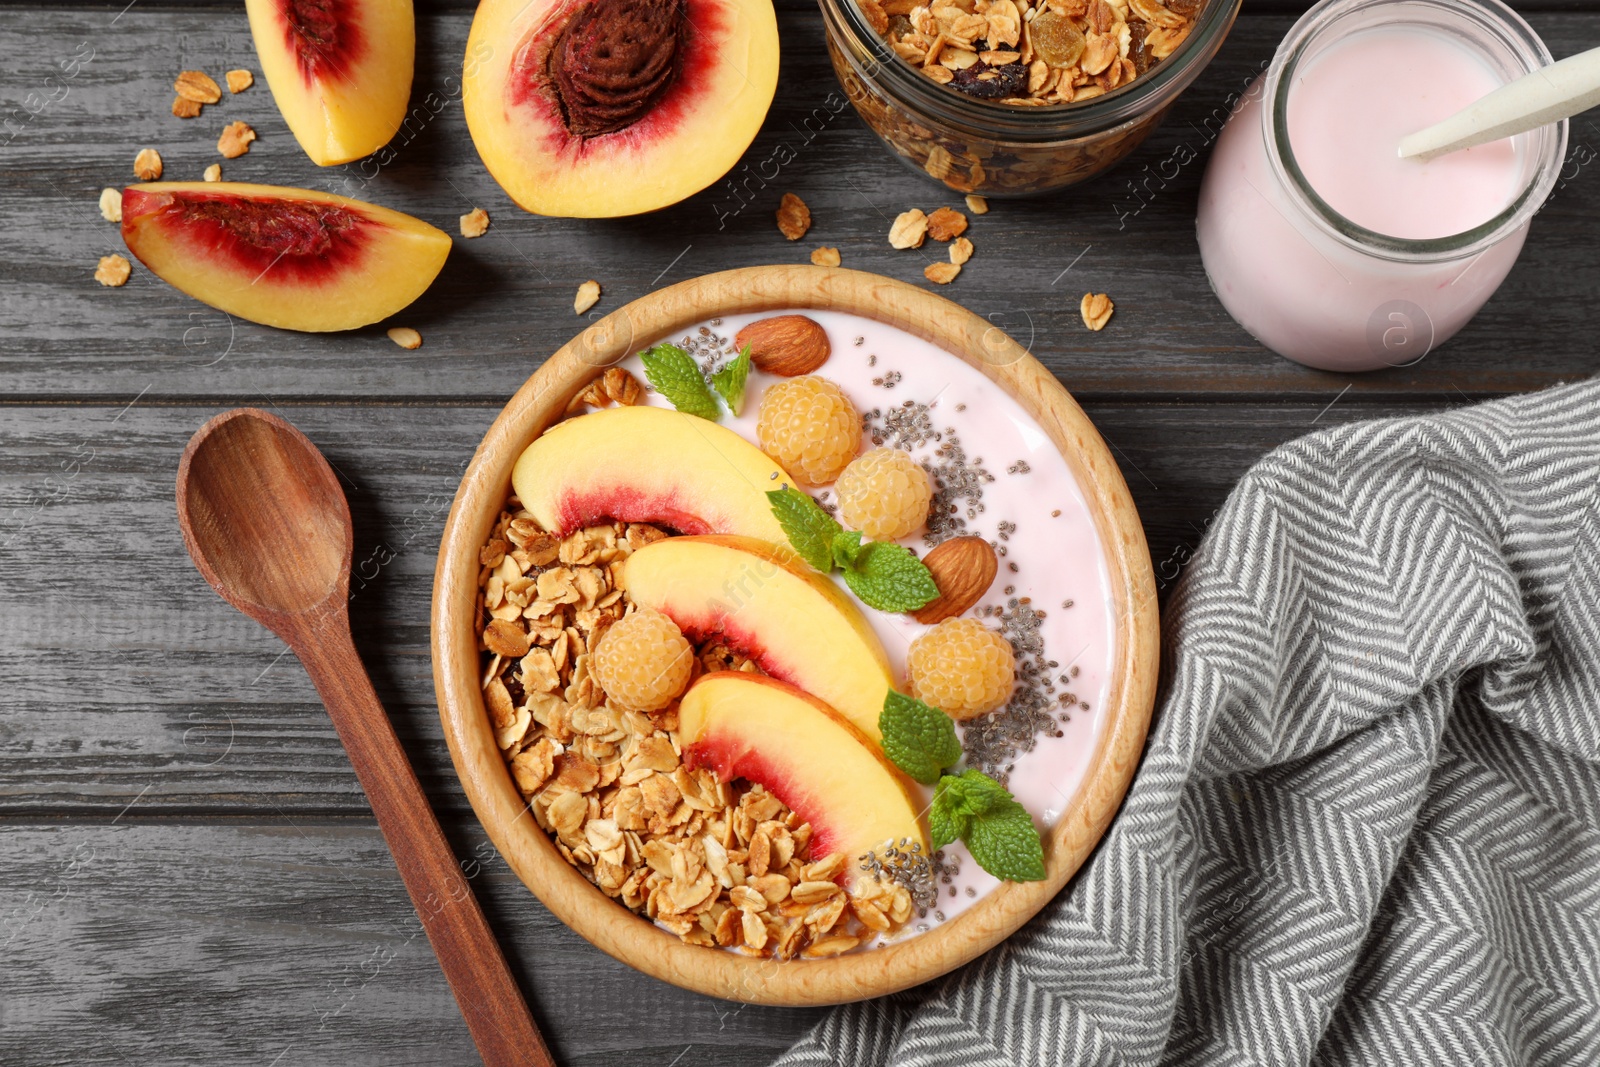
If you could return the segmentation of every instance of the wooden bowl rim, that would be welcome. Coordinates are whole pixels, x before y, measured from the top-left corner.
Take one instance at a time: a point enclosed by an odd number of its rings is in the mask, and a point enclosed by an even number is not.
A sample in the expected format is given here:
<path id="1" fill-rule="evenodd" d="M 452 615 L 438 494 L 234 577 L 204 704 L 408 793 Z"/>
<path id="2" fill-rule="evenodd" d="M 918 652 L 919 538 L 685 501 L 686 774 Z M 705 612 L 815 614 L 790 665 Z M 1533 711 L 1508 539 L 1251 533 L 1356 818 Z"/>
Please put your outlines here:
<path id="1" fill-rule="evenodd" d="M 913 285 L 865 272 L 801 265 L 739 268 L 691 279 L 641 297 L 597 321 L 561 348 L 528 378 L 489 428 L 466 471 L 444 527 L 435 578 L 431 624 L 435 686 L 444 732 L 462 787 L 491 840 L 529 889 L 564 923 L 609 955 L 665 982 L 708 995 L 767 1005 L 824 1005 L 877 997 L 928 981 L 971 960 L 1015 931 L 1058 893 L 1090 854 L 1119 806 L 1140 758 L 1154 702 L 1159 658 L 1155 585 L 1143 529 L 1120 471 L 1086 415 L 1052 374 L 998 327 L 954 303 Z M 786 308 L 833 310 L 863 315 L 924 338 L 985 373 L 1030 413 L 1064 456 L 1090 508 L 1105 555 L 1115 609 L 1113 666 L 1104 723 L 1076 794 L 1046 838 L 1046 880 L 1003 885 L 946 924 L 889 947 L 829 959 L 774 961 L 689 945 L 604 895 L 561 857 L 517 791 L 494 739 L 481 694 L 475 617 L 479 552 L 509 492 L 511 468 L 525 447 L 564 411 L 569 400 L 605 368 L 643 347 L 711 317 Z"/>

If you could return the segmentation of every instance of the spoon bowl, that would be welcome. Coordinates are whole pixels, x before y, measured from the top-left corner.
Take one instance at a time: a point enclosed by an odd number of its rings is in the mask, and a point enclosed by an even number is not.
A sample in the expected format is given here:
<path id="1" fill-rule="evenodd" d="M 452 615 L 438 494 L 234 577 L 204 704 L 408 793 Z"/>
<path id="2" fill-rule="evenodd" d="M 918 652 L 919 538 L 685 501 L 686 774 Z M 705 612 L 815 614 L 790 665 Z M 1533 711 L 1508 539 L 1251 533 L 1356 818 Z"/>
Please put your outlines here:
<path id="1" fill-rule="evenodd" d="M 282 418 L 256 409 L 240 408 L 214 417 L 196 433 L 180 464 L 178 510 L 189 551 L 208 583 L 235 607 L 282 632 L 262 615 L 293 615 L 316 608 L 347 589 L 353 539 L 348 503 L 329 464 L 312 442 Z"/>

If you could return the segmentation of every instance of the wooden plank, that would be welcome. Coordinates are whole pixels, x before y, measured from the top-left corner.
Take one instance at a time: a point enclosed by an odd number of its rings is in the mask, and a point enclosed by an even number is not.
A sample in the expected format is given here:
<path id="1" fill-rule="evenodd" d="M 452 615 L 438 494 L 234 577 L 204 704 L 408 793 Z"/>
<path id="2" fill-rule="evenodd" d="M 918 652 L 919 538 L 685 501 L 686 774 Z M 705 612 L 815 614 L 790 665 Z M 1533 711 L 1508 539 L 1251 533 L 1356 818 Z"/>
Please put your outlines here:
<path id="1" fill-rule="evenodd" d="M 377 829 L 352 821 L 277 820 L 273 825 L 141 822 L 137 808 L 110 824 L 0 824 L 0 938 L 6 965 L 0 976 L 0 1063 L 120 1064 L 409 1065 L 420 1067 L 477 1062 L 468 1034 Z M 690 994 L 637 973 L 594 949 L 553 918 L 508 870 L 476 828 L 456 835 L 455 846 L 559 1063 L 573 1067 L 675 1062 L 724 1065 L 766 1064 L 822 1012 L 749 1007 Z"/>
<path id="2" fill-rule="evenodd" d="M 837 245 L 846 265 L 921 282 L 924 253 L 891 251 L 883 236 L 897 211 L 954 200 L 893 160 L 848 110 L 823 56 L 819 15 L 809 0 L 782 0 L 779 19 L 787 47 L 776 108 L 734 177 L 748 205 L 725 183 L 645 219 L 595 221 L 536 218 L 513 207 L 476 160 L 454 90 L 469 14 L 457 8 L 423 17 L 414 119 L 394 145 L 394 160 L 318 171 L 304 159 L 261 85 L 186 122 L 168 115 L 172 74 L 182 68 L 254 65 L 243 11 L 49 6 L 9 10 L 0 34 L 0 109 L 13 125 L 0 131 L 8 180 L 0 189 L 0 280 L 9 295 L 0 307 L 0 372 L 9 397 L 114 400 L 148 389 L 150 397 L 453 397 L 486 403 L 504 397 L 525 372 L 582 325 L 569 309 L 576 284 L 593 276 L 606 286 L 597 314 L 682 277 L 740 265 L 802 261 L 816 244 Z M 1266 62 L 1291 17 L 1244 15 L 1220 56 L 1150 141 L 1112 175 L 1057 196 L 998 205 L 972 227 L 978 254 L 946 294 L 1032 342 L 1034 351 L 1075 390 L 1088 396 L 1327 394 L 1346 380 L 1300 368 L 1261 349 L 1231 321 L 1208 289 L 1190 233 L 1205 153 L 1229 101 Z M 228 321 L 138 270 L 124 290 L 104 290 L 89 278 L 97 257 L 121 246 L 115 231 L 95 211 L 98 189 L 131 180 L 131 157 L 146 144 L 163 150 L 169 177 L 197 177 L 215 155 L 216 129 L 239 117 L 262 134 L 248 156 L 224 165 L 226 177 L 322 187 L 367 196 L 455 230 L 457 215 L 478 204 L 494 217 L 488 236 L 459 244 L 434 290 L 395 320 L 421 329 L 424 347 L 404 353 L 373 327 L 350 336 L 299 335 Z M 1583 311 L 1592 295 L 1591 251 L 1600 228 L 1600 182 L 1575 162 L 1571 180 L 1537 221 L 1523 259 L 1503 289 L 1461 338 L 1415 367 L 1359 378 L 1354 391 L 1365 395 L 1485 394 L 1530 389 L 1588 373 L 1593 363 Z M 1600 15 L 1537 14 L 1531 19 L 1558 55 L 1592 44 Z M 782 191 L 798 190 L 812 206 L 815 228 L 799 245 L 782 240 L 770 216 Z M 1087 289 L 1110 292 L 1119 307 L 1110 329 L 1091 335 L 1077 322 L 1077 298 Z M 1587 118 L 1576 125 L 1575 152 L 1590 161 L 1600 128 Z M 786 147 L 796 158 L 764 180 Z"/>
<path id="3" fill-rule="evenodd" d="M 111 816 L 137 797 L 139 812 L 361 813 L 367 809 L 336 736 L 303 671 L 277 639 L 224 604 L 202 581 L 181 548 L 171 482 L 181 447 L 211 409 L 138 403 L 123 412 L 39 406 L 0 408 L 0 603 L 0 679 L 0 811 Z M 353 617 L 357 640 L 380 693 L 434 803 L 447 814 L 466 810 L 444 747 L 433 699 L 428 643 L 428 610 L 439 531 L 460 470 L 495 411 L 474 406 L 277 406 L 321 446 L 346 481 L 353 504 L 357 551 Z M 1234 481 L 1264 451 L 1305 432 L 1368 414 L 1438 409 L 1437 402 L 1374 409 L 1330 393 L 1313 401 L 1271 404 L 1097 403 L 1088 408 L 1119 460 L 1145 523 L 1158 573 L 1170 584 Z"/>

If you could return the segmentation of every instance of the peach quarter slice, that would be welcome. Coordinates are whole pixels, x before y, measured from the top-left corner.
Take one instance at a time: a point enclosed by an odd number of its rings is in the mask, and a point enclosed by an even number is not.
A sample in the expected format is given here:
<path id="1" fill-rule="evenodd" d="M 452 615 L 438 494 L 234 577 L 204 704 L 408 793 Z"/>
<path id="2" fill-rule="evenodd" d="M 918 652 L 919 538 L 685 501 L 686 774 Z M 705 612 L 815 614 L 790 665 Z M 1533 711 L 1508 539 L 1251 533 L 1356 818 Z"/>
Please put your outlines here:
<path id="1" fill-rule="evenodd" d="M 833 707 L 875 744 L 881 736 L 877 722 L 893 679 L 884 648 L 855 604 L 831 579 L 812 570 L 792 554 L 769 543 L 743 537 L 714 535 L 670 538 L 644 546 L 627 558 L 622 579 L 631 602 L 666 613 L 694 643 L 717 637 L 753 658 L 765 674 L 796 686 Z"/>
<path id="2" fill-rule="evenodd" d="M 687 765 L 711 767 L 724 782 L 739 778 L 761 784 L 812 825 L 810 856 L 816 861 L 840 851 L 850 857 L 846 876 L 861 877 L 856 858 L 887 844 L 908 840 L 929 847 L 919 816 L 922 805 L 915 786 L 883 756 L 877 744 L 863 735 L 846 719 L 817 698 L 779 681 L 743 672 L 723 671 L 705 675 L 683 696 L 679 708 L 679 735 Z"/>
<path id="3" fill-rule="evenodd" d="M 441 269 L 452 245 L 449 235 L 408 215 L 359 201 L 315 191 L 239 183 L 197 182 L 140 184 L 124 189 L 121 231 L 128 249 L 151 271 L 182 292 L 233 315 L 270 326 L 312 332 L 347 330 L 378 321 L 410 304 L 426 290 Z"/>
<path id="4" fill-rule="evenodd" d="M 462 97 L 469 131 L 485 166 L 513 200 L 530 212 L 553 216 L 610 217 L 643 213 L 673 204 L 712 184 L 732 168 L 756 136 L 773 98 L 778 75 L 779 40 L 772 0 L 484 0 L 478 7 L 468 42 Z"/>
<path id="5" fill-rule="evenodd" d="M 416 30 L 411 0 L 245 0 L 258 58 L 275 102 L 296 139 L 313 162 L 321 166 L 339 165 L 363 158 L 384 146 L 398 131 L 406 113 L 413 76 Z"/>
<path id="6" fill-rule="evenodd" d="M 685 534 L 733 533 L 786 545 L 786 537 L 773 515 L 765 492 L 795 483 L 781 467 L 734 431 L 696 416 L 648 405 L 605 408 L 555 424 L 523 451 L 513 470 L 512 483 L 521 501 L 545 529 L 563 533 L 605 519 L 654 523 Z"/>

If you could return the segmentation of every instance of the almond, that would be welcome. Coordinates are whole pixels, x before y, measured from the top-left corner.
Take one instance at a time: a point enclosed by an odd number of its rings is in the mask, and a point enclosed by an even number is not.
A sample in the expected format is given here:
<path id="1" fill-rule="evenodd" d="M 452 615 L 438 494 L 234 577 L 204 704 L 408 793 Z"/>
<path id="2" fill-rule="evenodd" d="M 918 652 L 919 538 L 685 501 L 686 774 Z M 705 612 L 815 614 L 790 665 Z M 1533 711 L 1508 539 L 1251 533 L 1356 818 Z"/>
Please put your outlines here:
<path id="1" fill-rule="evenodd" d="M 937 598 L 910 614 L 918 623 L 931 624 L 960 615 L 979 601 L 994 581 L 999 566 L 995 550 L 985 539 L 975 536 L 963 536 L 946 540 L 930 551 L 923 561 L 929 569 L 940 592 Z"/>
<path id="2" fill-rule="evenodd" d="M 736 334 L 735 343 L 741 350 L 748 345 L 753 365 L 762 371 L 784 377 L 796 377 L 814 372 L 829 358 L 831 348 L 825 329 L 813 319 L 800 315 L 784 315 L 759 320 L 749 324 Z"/>

